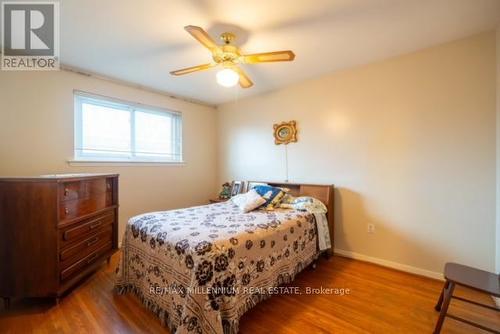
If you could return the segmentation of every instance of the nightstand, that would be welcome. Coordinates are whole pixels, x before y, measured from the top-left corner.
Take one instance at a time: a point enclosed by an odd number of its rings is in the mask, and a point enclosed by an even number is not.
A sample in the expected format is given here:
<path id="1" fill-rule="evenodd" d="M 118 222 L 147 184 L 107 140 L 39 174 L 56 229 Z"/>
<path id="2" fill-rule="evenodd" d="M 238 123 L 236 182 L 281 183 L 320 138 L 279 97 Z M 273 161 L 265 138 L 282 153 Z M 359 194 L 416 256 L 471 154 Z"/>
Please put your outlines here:
<path id="1" fill-rule="evenodd" d="M 215 199 L 209 199 L 209 203 L 211 204 L 224 202 L 230 199 L 221 199 L 217 198 Z"/>

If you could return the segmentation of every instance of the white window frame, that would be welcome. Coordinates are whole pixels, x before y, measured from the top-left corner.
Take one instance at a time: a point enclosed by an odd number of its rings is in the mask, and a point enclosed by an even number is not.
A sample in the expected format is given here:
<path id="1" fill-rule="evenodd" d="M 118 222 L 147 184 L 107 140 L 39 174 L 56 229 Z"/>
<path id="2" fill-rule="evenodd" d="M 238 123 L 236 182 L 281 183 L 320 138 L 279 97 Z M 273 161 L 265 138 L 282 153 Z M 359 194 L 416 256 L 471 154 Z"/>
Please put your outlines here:
<path id="1" fill-rule="evenodd" d="M 153 107 L 138 103 L 125 101 L 117 99 L 75 90 L 74 93 L 74 158 L 68 162 L 73 163 L 84 163 L 88 162 L 93 163 L 146 163 L 184 164 L 182 147 L 183 137 L 182 131 L 183 125 L 182 113 L 177 111 L 168 110 L 163 108 Z M 115 152 L 107 154 L 99 153 L 90 154 L 82 152 L 83 136 L 82 111 L 81 107 L 84 102 L 90 103 L 96 105 L 124 110 L 128 110 L 131 114 L 130 138 L 131 142 L 131 151 L 123 154 L 119 154 Z M 173 124 L 172 138 L 171 142 L 173 146 L 171 151 L 178 155 L 178 158 L 163 158 L 155 156 L 135 155 L 141 152 L 135 152 L 135 112 L 140 112 L 161 115 L 167 114 L 178 119 Z"/>

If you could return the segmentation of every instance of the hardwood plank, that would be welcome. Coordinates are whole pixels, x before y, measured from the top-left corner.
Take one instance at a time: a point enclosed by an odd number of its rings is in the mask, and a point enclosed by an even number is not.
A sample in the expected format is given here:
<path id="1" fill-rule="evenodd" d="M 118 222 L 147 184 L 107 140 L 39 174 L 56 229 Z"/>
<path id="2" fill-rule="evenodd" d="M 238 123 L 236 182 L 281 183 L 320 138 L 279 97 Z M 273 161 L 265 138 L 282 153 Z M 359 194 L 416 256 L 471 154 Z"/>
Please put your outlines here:
<path id="1" fill-rule="evenodd" d="M 240 325 L 241 333 L 282 333 L 290 334 L 315 333 L 431 333 L 438 315 L 434 308 L 442 286 L 442 282 L 342 257 L 335 256 L 329 260 L 320 259 L 315 270 L 305 269 L 290 286 L 298 286 L 304 294 L 300 295 L 279 295 L 262 302 L 243 316 Z M 34 299 L 14 300 L 9 311 L 0 309 L 0 333 L 168 333 L 153 313 L 147 310 L 133 294 L 118 296 L 112 292 L 116 265 L 119 258 L 119 254 L 113 256 L 111 266 L 103 265 L 96 275 L 90 276 L 56 305 L 49 299 Z M 454 314 L 500 330 L 500 314 L 453 299 L 449 311 Z M 446 319 L 442 333 L 482 333 L 481 331 L 450 319 Z M 341 288 L 350 289 L 350 295 L 309 295 L 304 293 L 307 287 Z M 469 289 L 457 288 L 455 294 L 493 306 L 492 299 Z"/>

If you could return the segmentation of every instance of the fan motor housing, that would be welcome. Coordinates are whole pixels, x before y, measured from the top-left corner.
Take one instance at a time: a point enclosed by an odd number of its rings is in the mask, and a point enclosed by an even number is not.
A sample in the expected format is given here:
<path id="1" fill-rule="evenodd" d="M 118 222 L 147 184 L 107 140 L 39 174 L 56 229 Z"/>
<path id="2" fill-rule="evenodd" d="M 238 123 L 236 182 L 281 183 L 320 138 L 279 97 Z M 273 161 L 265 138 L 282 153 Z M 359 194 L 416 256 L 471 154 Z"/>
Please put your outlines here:
<path id="1" fill-rule="evenodd" d="M 213 54 L 213 58 L 215 62 L 219 63 L 228 62 L 237 62 L 237 61 L 240 56 L 239 48 L 233 45 L 226 44 L 226 45 L 221 46 L 221 51 L 223 52 L 220 52 Z"/>

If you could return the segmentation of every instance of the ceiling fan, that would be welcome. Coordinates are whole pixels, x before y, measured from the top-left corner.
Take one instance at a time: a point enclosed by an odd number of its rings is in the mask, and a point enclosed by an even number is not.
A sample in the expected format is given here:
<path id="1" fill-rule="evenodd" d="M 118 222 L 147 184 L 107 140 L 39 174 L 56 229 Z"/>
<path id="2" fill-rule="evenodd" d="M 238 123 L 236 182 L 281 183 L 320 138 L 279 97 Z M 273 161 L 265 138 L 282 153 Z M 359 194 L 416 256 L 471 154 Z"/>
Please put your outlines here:
<path id="1" fill-rule="evenodd" d="M 237 38 L 233 33 L 225 32 L 220 35 L 220 39 L 225 43 L 222 45 L 217 45 L 207 32 L 200 27 L 189 25 L 183 28 L 211 52 L 214 62 L 186 68 L 170 72 L 171 75 L 178 76 L 205 70 L 221 65 L 224 68 L 216 74 L 217 82 L 223 86 L 230 87 L 238 83 L 243 88 L 253 87 L 253 83 L 245 72 L 237 65 L 242 64 L 252 64 L 270 62 L 293 61 L 296 55 L 290 50 L 242 55 L 239 48 L 231 43 Z"/>

